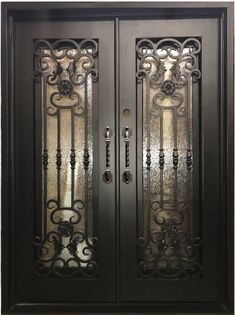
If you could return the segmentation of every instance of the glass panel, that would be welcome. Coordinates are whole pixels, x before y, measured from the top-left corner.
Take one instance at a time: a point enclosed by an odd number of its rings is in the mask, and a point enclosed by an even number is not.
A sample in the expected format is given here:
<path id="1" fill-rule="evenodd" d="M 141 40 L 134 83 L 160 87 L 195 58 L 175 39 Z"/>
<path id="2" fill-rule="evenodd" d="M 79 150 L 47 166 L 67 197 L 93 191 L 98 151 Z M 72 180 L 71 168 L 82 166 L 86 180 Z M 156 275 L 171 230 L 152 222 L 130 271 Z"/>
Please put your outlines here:
<path id="1" fill-rule="evenodd" d="M 194 141 L 193 128 L 193 106 L 198 106 L 193 101 L 193 87 L 200 77 L 199 62 L 199 54 L 202 46 L 197 38 L 177 39 L 166 38 L 157 40 L 142 39 L 137 42 L 137 73 L 138 97 L 142 111 L 143 130 L 142 135 L 142 162 L 143 172 L 141 180 L 143 200 L 139 214 L 138 262 L 139 277 L 176 278 L 200 276 L 202 269 L 200 262 L 200 251 L 201 239 L 195 233 L 193 215 L 193 205 L 194 191 L 193 186 L 195 185 L 194 174 L 199 171 L 193 163 L 194 150 L 193 145 Z"/>
<path id="2" fill-rule="evenodd" d="M 93 173 L 94 169 L 93 156 L 93 114 L 95 98 L 94 87 L 98 77 L 96 67 L 98 51 L 98 42 L 90 39 L 78 41 L 67 39 L 53 41 L 37 40 L 34 45 L 35 61 L 35 75 L 40 79 L 40 85 L 42 116 L 42 182 L 43 192 L 42 201 L 43 205 L 42 216 L 42 236 L 35 236 L 36 256 L 35 268 L 37 275 L 46 276 L 51 274 L 59 276 L 70 276 L 93 277 L 97 275 L 97 259 L 96 255 L 97 239 L 94 234 L 93 217 L 93 196 L 94 190 Z"/>

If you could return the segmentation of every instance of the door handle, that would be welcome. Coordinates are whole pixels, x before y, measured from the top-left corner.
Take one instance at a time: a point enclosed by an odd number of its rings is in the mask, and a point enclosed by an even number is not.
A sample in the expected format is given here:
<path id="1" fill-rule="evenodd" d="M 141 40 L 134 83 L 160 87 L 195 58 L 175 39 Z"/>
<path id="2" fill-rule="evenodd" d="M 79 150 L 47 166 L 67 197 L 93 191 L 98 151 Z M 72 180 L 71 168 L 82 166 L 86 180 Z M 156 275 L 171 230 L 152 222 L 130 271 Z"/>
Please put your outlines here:
<path id="1" fill-rule="evenodd" d="M 106 169 L 103 175 L 103 178 L 104 182 L 108 184 L 112 182 L 112 174 L 110 168 L 110 146 L 112 134 L 112 129 L 108 126 L 107 126 L 104 131 L 105 142 L 106 146 L 106 164 L 105 162 Z"/>
<path id="2" fill-rule="evenodd" d="M 131 133 L 131 129 L 127 126 L 123 128 L 123 134 L 125 146 L 125 170 L 122 177 L 124 183 L 128 184 L 130 183 L 132 179 L 132 175 L 130 171 L 130 165 L 129 152 L 129 148 Z"/>

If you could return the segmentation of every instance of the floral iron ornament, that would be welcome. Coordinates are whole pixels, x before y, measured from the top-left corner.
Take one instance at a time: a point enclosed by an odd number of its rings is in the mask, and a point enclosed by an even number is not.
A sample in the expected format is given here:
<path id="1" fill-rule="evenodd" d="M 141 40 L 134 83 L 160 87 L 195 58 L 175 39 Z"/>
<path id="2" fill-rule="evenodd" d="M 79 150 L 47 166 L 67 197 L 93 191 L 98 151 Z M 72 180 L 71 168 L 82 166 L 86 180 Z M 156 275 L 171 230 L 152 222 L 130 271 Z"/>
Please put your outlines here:
<path id="1" fill-rule="evenodd" d="M 95 248 L 98 242 L 97 238 L 87 238 L 84 232 L 75 229 L 76 225 L 81 221 L 82 215 L 81 211 L 84 209 L 85 205 L 81 200 L 75 200 L 72 208 L 59 208 L 58 202 L 54 200 L 49 200 L 47 207 L 51 211 L 51 222 L 57 226 L 57 229 L 48 233 L 43 242 L 39 236 L 35 237 L 35 242 L 37 257 L 35 265 L 35 273 L 40 276 L 48 276 L 51 274 L 64 277 L 71 276 L 93 277 L 97 275 L 98 265 L 95 259 Z M 69 221 L 62 219 L 64 212 L 71 213 Z M 83 268 L 85 264 L 87 268 Z M 62 254 L 67 252 L 68 254 Z"/>
<path id="2" fill-rule="evenodd" d="M 71 108 L 76 115 L 81 115 L 84 113 L 84 109 L 81 103 L 81 96 L 76 92 L 74 87 L 85 86 L 87 79 L 90 75 L 93 81 L 97 81 L 98 77 L 98 72 L 95 68 L 95 63 L 94 59 L 97 55 L 98 51 L 98 45 L 96 41 L 91 39 L 85 39 L 79 43 L 70 39 L 62 39 L 54 42 L 54 43 L 44 40 L 37 40 L 34 45 L 34 53 L 36 57 L 36 62 L 34 74 L 35 78 L 42 76 L 47 84 L 53 87 L 57 87 L 51 95 L 47 110 L 49 115 L 56 115 L 58 108 Z"/>
<path id="3" fill-rule="evenodd" d="M 90 227 L 93 223 L 88 220 L 88 212 L 93 210 L 90 185 L 92 174 L 91 156 L 92 146 L 88 142 L 92 135 L 92 120 L 91 115 L 93 94 L 88 98 L 93 82 L 98 81 L 98 72 L 95 67 L 98 53 L 98 42 L 92 39 L 77 40 L 63 39 L 52 41 L 41 39 L 34 42 L 35 66 L 34 74 L 36 82 L 39 83 L 42 92 L 41 103 L 43 115 L 42 167 L 43 195 L 43 216 L 41 234 L 34 237 L 35 253 L 35 272 L 37 276 L 45 277 L 50 275 L 64 277 L 96 277 L 98 273 L 97 251 L 98 239 L 93 234 Z M 81 148 L 76 144 L 83 136 L 83 132 L 79 135 L 80 129 L 77 133 L 74 125 L 78 123 L 84 126 L 84 157 L 77 153 Z M 76 185 L 75 175 L 80 165 L 83 166 L 84 176 L 84 185 L 80 191 Z M 68 170 L 67 179 L 70 183 L 69 189 L 64 193 L 63 170 Z M 52 170 L 56 175 L 56 184 L 53 188 L 54 193 L 53 198 L 47 196 L 54 182 L 51 184 Z M 61 140 L 63 132 L 69 138 L 67 149 Z M 56 122 L 56 128 L 50 130 L 48 126 L 51 121 Z M 56 138 L 55 150 L 48 139 Z M 69 130 L 61 128 L 65 121 Z M 64 113 L 69 114 L 70 120 L 64 118 Z M 72 197 L 64 197 L 67 193 Z"/>
<path id="4" fill-rule="evenodd" d="M 58 83 L 58 88 L 59 92 L 63 95 L 68 95 L 72 93 L 73 91 L 73 87 L 70 81 L 68 80 L 62 80 L 62 81 Z"/>
<path id="5" fill-rule="evenodd" d="M 142 101 L 143 129 L 143 205 L 141 209 L 144 213 L 144 227 L 143 234 L 137 239 L 138 253 L 138 273 L 140 277 L 167 279 L 180 279 L 200 276 L 203 270 L 200 261 L 202 241 L 199 236 L 194 237 L 193 227 L 187 225 L 192 221 L 191 215 L 192 209 L 193 155 L 191 122 L 192 120 L 191 99 L 193 84 L 197 82 L 201 75 L 199 68 L 199 54 L 201 50 L 201 42 L 196 38 L 189 38 L 180 40 L 172 38 L 158 39 L 142 39 L 138 41 L 136 46 L 137 64 L 137 83 L 142 85 L 142 91 L 139 97 Z M 181 139 L 177 136 L 181 127 Z M 179 179 L 183 172 L 183 180 Z M 182 196 L 182 190 L 187 192 Z"/>
<path id="6" fill-rule="evenodd" d="M 174 82 L 170 80 L 167 80 L 163 82 L 162 86 L 162 90 L 165 94 L 169 95 L 173 94 L 173 93 L 175 90 L 175 86 Z"/>
<path id="7" fill-rule="evenodd" d="M 183 223 L 184 219 L 183 211 L 177 210 L 167 219 L 165 219 L 165 214 L 163 210 L 158 210 L 158 211 L 154 218 L 155 222 L 160 226 L 160 231 L 156 231 L 152 233 L 148 244 L 145 239 L 141 237 L 139 238 L 137 243 L 142 254 L 145 258 L 145 260 L 141 261 L 138 266 L 139 273 L 144 277 L 150 277 L 157 276 L 163 278 L 170 279 L 175 278 L 196 277 L 200 275 L 202 271 L 202 265 L 198 262 L 199 254 L 198 247 L 199 249 L 202 243 L 201 239 L 197 237 L 193 239 L 187 233 L 180 229 L 180 225 Z M 180 206 L 186 207 L 182 203 Z"/>

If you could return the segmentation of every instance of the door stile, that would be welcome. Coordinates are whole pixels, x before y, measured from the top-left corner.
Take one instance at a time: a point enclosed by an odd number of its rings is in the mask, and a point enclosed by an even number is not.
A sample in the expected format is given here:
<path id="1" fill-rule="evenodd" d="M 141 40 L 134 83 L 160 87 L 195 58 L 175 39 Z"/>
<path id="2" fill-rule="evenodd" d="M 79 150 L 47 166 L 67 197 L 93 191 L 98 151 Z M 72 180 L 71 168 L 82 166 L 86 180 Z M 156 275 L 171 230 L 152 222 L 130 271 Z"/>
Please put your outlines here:
<path id="1" fill-rule="evenodd" d="M 114 46 L 115 44 L 114 52 L 115 52 L 114 56 L 115 60 L 115 158 L 116 162 L 115 166 L 116 180 L 116 195 L 115 199 L 116 207 L 116 301 L 119 302 L 120 298 L 119 299 L 120 293 L 120 254 L 121 256 L 120 247 L 120 177 L 120 138 L 119 134 L 120 128 L 120 71 L 119 50 L 120 48 L 119 41 L 119 18 L 117 17 L 115 18 L 114 35 L 115 41 Z"/>
<path id="2" fill-rule="evenodd" d="M 120 266 L 121 273 L 120 275 L 121 293 L 120 297 L 122 301 L 126 291 L 130 291 L 135 292 L 136 288 L 133 282 L 131 286 L 128 277 L 135 278 L 136 270 L 132 262 L 137 258 L 136 245 L 136 211 L 137 201 L 136 194 L 137 184 L 136 180 L 137 166 L 137 158 L 136 153 L 137 141 L 136 118 L 137 120 L 136 105 L 135 76 L 135 46 L 133 42 L 130 46 L 125 43 L 131 43 L 133 38 L 131 32 L 123 30 L 123 23 L 127 22 L 122 20 L 120 23 L 120 118 L 120 173 L 120 245 L 121 249 Z M 128 126 L 130 133 L 129 152 L 127 157 L 125 147 L 124 128 Z M 129 159 L 129 167 L 131 178 L 127 184 L 124 177 L 126 163 L 126 159 Z M 127 118 L 123 116 L 123 111 L 126 109 L 130 109 L 130 114 Z"/>

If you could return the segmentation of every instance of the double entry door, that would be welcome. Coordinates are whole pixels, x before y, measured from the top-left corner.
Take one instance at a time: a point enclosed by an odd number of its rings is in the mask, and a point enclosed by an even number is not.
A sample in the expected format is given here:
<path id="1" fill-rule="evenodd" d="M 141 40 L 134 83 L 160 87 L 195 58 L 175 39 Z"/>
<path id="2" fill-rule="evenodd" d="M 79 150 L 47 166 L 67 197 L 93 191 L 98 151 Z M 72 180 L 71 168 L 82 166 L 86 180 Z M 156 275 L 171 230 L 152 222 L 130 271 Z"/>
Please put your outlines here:
<path id="1" fill-rule="evenodd" d="M 219 90 L 219 54 L 218 25 L 216 19 L 146 20 L 134 20 L 78 21 L 17 22 L 15 28 L 14 64 L 15 70 L 15 188 L 14 247 L 15 267 L 15 294 L 17 303 L 96 302 L 138 302 L 217 301 L 223 289 L 220 277 L 222 267 L 220 229 L 220 171 Z"/>

